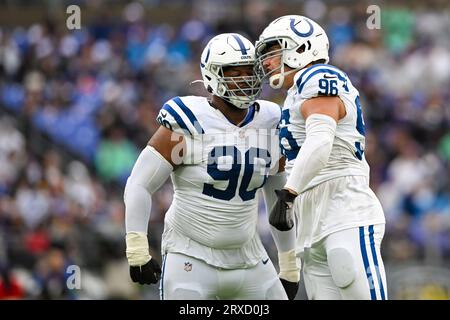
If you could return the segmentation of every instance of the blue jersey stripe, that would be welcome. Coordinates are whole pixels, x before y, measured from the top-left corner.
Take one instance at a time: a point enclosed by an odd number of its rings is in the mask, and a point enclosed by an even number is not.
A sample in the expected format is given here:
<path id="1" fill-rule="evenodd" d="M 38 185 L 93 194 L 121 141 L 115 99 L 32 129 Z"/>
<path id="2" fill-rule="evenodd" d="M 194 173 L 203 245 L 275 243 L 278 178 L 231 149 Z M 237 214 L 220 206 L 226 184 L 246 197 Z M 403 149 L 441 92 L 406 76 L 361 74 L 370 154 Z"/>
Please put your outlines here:
<path id="1" fill-rule="evenodd" d="M 162 109 L 168 112 L 175 120 L 180 128 L 187 131 L 191 136 L 192 134 L 187 126 L 181 117 L 170 105 L 166 104 L 163 105 Z"/>
<path id="2" fill-rule="evenodd" d="M 363 152 L 364 152 L 361 147 L 361 143 L 359 142 L 355 142 L 355 146 L 356 150 L 355 155 L 359 160 L 362 160 Z"/>
<path id="3" fill-rule="evenodd" d="M 371 278 L 372 278 L 371 274 L 368 257 L 367 254 L 365 242 L 364 227 L 359 227 L 360 235 L 360 247 L 364 265 L 367 278 L 369 287 L 370 288 L 371 300 L 376 300 L 376 296 L 375 289 L 373 285 L 373 278 L 371 282 Z"/>
<path id="4" fill-rule="evenodd" d="M 359 133 L 363 136 L 365 136 L 365 127 L 363 119 L 361 103 L 360 105 L 360 99 L 359 95 L 358 95 L 355 100 L 355 104 L 357 107 L 357 121 L 356 128 Z"/>
<path id="5" fill-rule="evenodd" d="M 348 92 L 349 90 L 347 84 L 346 78 L 339 72 L 334 70 L 325 68 L 321 68 L 321 69 L 316 70 L 308 75 L 308 77 L 302 82 L 301 83 L 302 77 L 299 78 L 296 83 L 298 88 L 299 95 L 302 91 L 306 83 L 315 75 L 319 73 L 326 73 L 330 74 L 337 75 L 340 81 L 344 82 L 343 88 Z"/>
<path id="6" fill-rule="evenodd" d="M 303 78 L 305 74 L 314 69 L 318 67 L 322 67 L 325 66 L 331 68 L 332 68 L 332 66 L 324 64 L 315 64 L 311 66 L 304 69 L 303 70 L 301 74 L 298 78 L 296 83 L 298 87 L 302 81 Z"/>
<path id="7" fill-rule="evenodd" d="M 252 121 L 254 117 L 255 113 L 255 108 L 254 104 L 249 107 L 249 111 L 246 116 L 246 117 L 243 121 L 239 126 L 240 127 L 242 127 L 246 125 Z"/>
<path id="8" fill-rule="evenodd" d="M 183 102 L 179 97 L 176 97 L 172 99 L 180 108 L 185 114 L 188 118 L 189 120 L 195 128 L 197 132 L 202 134 L 205 133 L 203 129 L 197 119 L 193 113 Z"/>
<path id="9" fill-rule="evenodd" d="M 236 40 L 240 48 L 241 52 L 243 55 L 247 55 L 247 49 L 246 49 L 244 44 L 241 38 L 237 35 L 233 34 L 233 36 Z"/>
<path id="10" fill-rule="evenodd" d="M 282 154 L 286 157 L 288 161 L 296 158 L 299 152 L 300 148 L 296 140 L 293 136 L 291 131 L 289 131 L 290 119 L 290 113 L 289 109 L 282 110 L 282 114 L 279 126 L 280 131 L 279 132 L 279 143 Z M 288 147 L 283 145 L 283 138 L 288 143 Z M 282 125 L 280 128 L 280 123 Z"/>
<path id="11" fill-rule="evenodd" d="M 374 236 L 374 226 L 370 224 L 369 229 L 369 233 L 370 245 L 373 259 L 375 266 L 378 281 L 381 294 L 381 299 L 385 301 L 385 295 L 384 288 L 379 269 L 378 261 L 375 247 Z"/>
<path id="12" fill-rule="evenodd" d="M 340 69 L 334 66 L 327 64 L 315 64 L 311 66 L 304 69 L 302 73 L 299 77 L 297 81 L 298 85 L 299 84 L 302 82 L 302 78 L 307 72 L 311 71 L 316 68 L 320 67 L 324 67 L 329 68 L 338 72 L 340 72 L 344 74 L 345 75 Z"/>
<path id="13" fill-rule="evenodd" d="M 292 160 L 296 158 L 300 150 L 300 147 L 291 150 L 285 149 L 283 145 L 280 142 L 281 153 L 286 157 L 288 161 Z M 288 139 L 288 143 L 291 144 L 296 143 L 295 139 L 291 139 L 287 138 Z"/>

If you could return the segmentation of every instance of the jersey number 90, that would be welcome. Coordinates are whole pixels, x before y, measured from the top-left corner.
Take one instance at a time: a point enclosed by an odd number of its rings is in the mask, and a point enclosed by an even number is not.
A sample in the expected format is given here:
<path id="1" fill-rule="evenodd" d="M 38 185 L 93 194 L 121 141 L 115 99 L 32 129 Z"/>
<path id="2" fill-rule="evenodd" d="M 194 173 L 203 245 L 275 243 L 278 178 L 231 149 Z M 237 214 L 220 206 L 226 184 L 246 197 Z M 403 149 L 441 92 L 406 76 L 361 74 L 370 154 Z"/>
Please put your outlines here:
<path id="1" fill-rule="evenodd" d="M 215 181 L 228 181 L 227 187 L 223 190 L 215 187 L 214 184 L 205 183 L 203 189 L 203 194 L 222 200 L 230 200 L 235 197 L 237 190 L 240 197 L 244 202 L 255 198 L 256 191 L 263 186 L 266 181 L 271 162 L 271 157 L 268 150 L 251 147 L 245 152 L 243 161 L 241 153 L 235 146 L 221 146 L 219 147 L 214 147 L 209 153 L 208 157 L 207 172 Z M 229 170 L 221 170 L 218 165 L 221 157 L 225 157 L 232 158 L 232 162 Z M 265 171 L 261 174 L 257 174 L 251 186 L 258 185 L 248 190 L 255 172 L 255 167 Z M 262 160 L 265 165 L 261 165 L 256 159 Z M 241 170 L 242 164 L 244 165 L 243 173 L 241 176 Z"/>

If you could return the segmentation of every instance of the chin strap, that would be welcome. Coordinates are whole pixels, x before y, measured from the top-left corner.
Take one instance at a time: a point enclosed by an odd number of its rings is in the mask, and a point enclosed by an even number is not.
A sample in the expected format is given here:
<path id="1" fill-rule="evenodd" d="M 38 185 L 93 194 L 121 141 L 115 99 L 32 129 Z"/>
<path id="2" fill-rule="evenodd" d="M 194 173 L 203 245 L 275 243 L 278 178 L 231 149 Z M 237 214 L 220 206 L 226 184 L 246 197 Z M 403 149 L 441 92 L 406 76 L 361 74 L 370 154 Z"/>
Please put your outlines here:
<path id="1" fill-rule="evenodd" d="M 293 69 L 287 72 L 284 72 L 284 62 L 281 67 L 280 73 L 274 75 L 269 78 L 269 84 L 271 88 L 276 89 L 280 89 L 282 86 L 284 82 L 285 77 L 288 75 L 298 71 L 300 69 Z M 278 83 L 276 85 L 275 83 L 278 79 Z"/>
<path id="2" fill-rule="evenodd" d="M 204 83 L 204 81 L 202 80 L 195 80 L 191 82 L 190 81 L 190 85 L 192 85 L 198 83 Z"/>
<path id="3" fill-rule="evenodd" d="M 284 82 L 284 76 L 281 75 L 281 73 L 274 75 L 269 78 L 269 84 L 272 89 L 280 89 L 282 86 Z"/>

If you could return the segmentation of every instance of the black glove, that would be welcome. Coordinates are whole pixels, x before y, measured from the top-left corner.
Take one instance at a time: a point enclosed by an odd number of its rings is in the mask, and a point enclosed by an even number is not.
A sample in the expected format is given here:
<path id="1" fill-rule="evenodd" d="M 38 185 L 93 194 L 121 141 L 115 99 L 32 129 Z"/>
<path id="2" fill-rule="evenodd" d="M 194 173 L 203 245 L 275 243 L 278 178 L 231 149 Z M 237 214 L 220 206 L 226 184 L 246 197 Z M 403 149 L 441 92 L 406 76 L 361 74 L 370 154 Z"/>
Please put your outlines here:
<path id="1" fill-rule="evenodd" d="M 140 266 L 130 266 L 130 276 L 133 282 L 137 282 L 142 285 L 145 284 L 153 284 L 157 283 L 160 278 L 161 274 L 161 268 L 159 264 L 152 258 L 144 265 Z"/>
<path id="2" fill-rule="evenodd" d="M 278 199 L 275 205 L 269 214 L 269 222 L 272 226 L 281 231 L 288 231 L 294 226 L 293 213 L 291 209 L 296 195 L 292 194 L 292 193 L 285 189 L 275 190 Z"/>
<path id="3" fill-rule="evenodd" d="M 291 282 L 284 279 L 280 278 L 280 280 L 288 297 L 289 300 L 294 300 L 294 299 L 296 296 L 299 286 L 299 282 Z"/>

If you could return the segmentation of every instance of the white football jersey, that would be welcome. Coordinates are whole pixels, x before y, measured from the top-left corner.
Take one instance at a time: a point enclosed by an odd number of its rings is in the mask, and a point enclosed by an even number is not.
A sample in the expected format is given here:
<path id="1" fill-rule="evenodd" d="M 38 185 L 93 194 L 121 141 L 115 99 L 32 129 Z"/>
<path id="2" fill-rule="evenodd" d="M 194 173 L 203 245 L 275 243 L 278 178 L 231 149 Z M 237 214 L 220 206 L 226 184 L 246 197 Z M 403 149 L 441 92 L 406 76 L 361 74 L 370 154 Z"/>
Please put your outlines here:
<path id="1" fill-rule="evenodd" d="M 277 128 L 281 115 L 281 109 L 277 104 L 259 100 L 248 109 L 248 114 L 239 126 L 234 125 L 218 110 L 211 106 L 205 97 L 189 96 L 173 98 L 164 104 L 157 118 L 159 123 L 174 132 L 184 135 L 187 147 L 183 157 L 183 162 L 171 175 L 174 191 L 173 202 L 166 214 L 162 245 L 162 252 L 177 252 L 198 258 L 221 268 L 243 268 L 256 265 L 266 254 L 256 230 L 258 215 L 257 190 L 263 186 L 269 174 L 277 171 L 280 154 Z"/>
<path id="2" fill-rule="evenodd" d="M 310 182 L 296 199 L 294 204 L 297 217 L 297 252 L 301 252 L 331 233 L 354 227 L 385 223 L 384 213 L 379 201 L 369 186 L 369 166 L 364 156 L 365 138 L 364 122 L 358 92 L 353 86 L 346 74 L 336 67 L 326 64 L 316 64 L 297 73 L 294 78 L 294 85 L 290 88 L 282 110 L 282 120 L 280 124 L 280 142 L 282 153 L 287 157 L 286 170 L 289 175 L 295 160 L 306 137 L 305 122 L 301 114 L 301 106 L 306 100 L 320 96 L 338 96 L 344 104 L 346 112 L 345 117 L 338 121 L 334 140 L 330 156 L 326 165 Z"/>
<path id="3" fill-rule="evenodd" d="M 308 99 L 321 96 L 338 96 L 345 105 L 346 116 L 338 122 L 332 150 L 327 164 L 302 192 L 330 179 L 344 176 L 355 175 L 369 176 L 369 167 L 364 156 L 365 138 L 365 128 L 358 90 L 354 88 L 346 74 L 338 68 L 328 64 L 317 64 L 296 73 L 294 80 L 294 85 L 289 89 L 282 110 L 282 119 L 280 125 L 280 143 L 282 152 L 286 157 L 286 171 L 289 175 L 296 157 L 306 137 L 305 119 L 301 116 L 301 105 Z"/>

